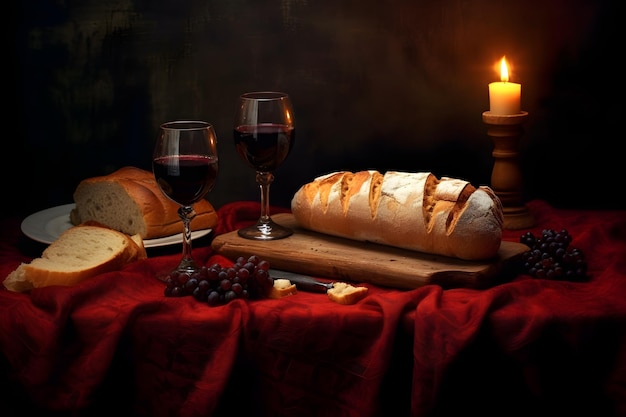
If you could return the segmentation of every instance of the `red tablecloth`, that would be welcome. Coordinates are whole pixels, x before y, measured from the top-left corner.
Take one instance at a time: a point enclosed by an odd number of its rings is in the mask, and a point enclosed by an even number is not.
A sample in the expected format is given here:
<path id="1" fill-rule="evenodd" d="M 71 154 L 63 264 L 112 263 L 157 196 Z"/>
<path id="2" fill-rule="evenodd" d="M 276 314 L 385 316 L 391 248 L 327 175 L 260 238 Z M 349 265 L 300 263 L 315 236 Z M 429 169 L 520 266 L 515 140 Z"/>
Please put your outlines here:
<path id="1" fill-rule="evenodd" d="M 244 413 L 253 416 L 445 416 L 467 413 L 492 416 L 561 415 L 626 416 L 626 211 L 560 211 L 539 200 L 528 203 L 537 220 L 536 234 L 544 228 L 567 229 L 586 256 L 592 280 L 582 283 L 539 280 L 520 273 L 511 281 L 486 290 L 448 289 L 432 285 L 409 291 L 389 289 L 367 284 L 370 294 L 356 305 L 344 306 L 329 301 L 325 295 L 305 292 L 278 300 L 235 301 L 221 307 L 210 307 L 191 298 L 165 298 L 162 284 L 154 276 L 179 262 L 178 248 L 151 251 L 149 259 L 130 265 L 122 271 L 104 274 L 73 287 L 47 287 L 24 295 L 0 289 L 0 415 L 40 415 L 227 416 Z M 43 247 L 22 235 L 16 219 L 3 220 L 0 242 L 0 277 L 39 254 Z M 240 202 L 221 207 L 216 235 L 255 222 L 260 207 L 256 203 Z M 199 263 L 233 263 L 211 251 L 209 238 L 197 241 L 193 253 Z M 505 240 L 517 241 L 523 231 L 505 231 Z"/>

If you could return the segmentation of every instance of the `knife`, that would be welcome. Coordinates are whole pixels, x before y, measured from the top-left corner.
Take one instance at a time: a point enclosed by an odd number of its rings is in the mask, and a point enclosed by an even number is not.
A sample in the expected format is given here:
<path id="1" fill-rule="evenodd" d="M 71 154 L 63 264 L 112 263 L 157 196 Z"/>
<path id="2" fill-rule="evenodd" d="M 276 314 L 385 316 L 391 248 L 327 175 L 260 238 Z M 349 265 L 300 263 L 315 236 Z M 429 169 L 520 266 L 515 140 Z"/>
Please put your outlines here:
<path id="1" fill-rule="evenodd" d="M 325 293 L 334 286 L 332 282 L 326 283 L 316 279 L 310 276 L 286 271 L 271 269 L 269 271 L 270 276 L 275 279 L 287 279 L 297 286 L 295 287 L 300 290 L 305 291 L 321 293 Z"/>

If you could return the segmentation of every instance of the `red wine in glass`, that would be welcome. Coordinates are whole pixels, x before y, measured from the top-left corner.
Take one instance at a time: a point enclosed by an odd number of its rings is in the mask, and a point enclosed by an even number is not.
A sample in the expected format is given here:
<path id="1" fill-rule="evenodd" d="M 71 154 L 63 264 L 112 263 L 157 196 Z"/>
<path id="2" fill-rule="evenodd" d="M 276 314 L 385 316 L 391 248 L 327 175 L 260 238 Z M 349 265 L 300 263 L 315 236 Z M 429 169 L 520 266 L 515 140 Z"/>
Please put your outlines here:
<path id="1" fill-rule="evenodd" d="M 213 126 L 205 121 L 173 121 L 161 125 L 158 137 L 153 151 L 152 164 L 154 177 L 164 195 L 179 205 L 178 214 L 182 222 L 183 240 L 182 258 L 177 267 L 168 274 L 191 274 L 199 269 L 192 257 L 191 232 L 190 223 L 196 215 L 193 204 L 201 200 L 214 186 L 218 171 L 217 139 Z M 165 280 L 167 276 L 161 276 L 160 279 Z"/>
<path id="2" fill-rule="evenodd" d="M 285 160 L 291 151 L 295 140 L 295 130 L 293 126 L 268 123 L 269 124 L 251 125 L 244 125 L 235 127 L 234 132 L 234 142 L 239 156 L 249 165 L 257 171 L 268 172 L 272 172 L 278 168 Z"/>
<path id="3" fill-rule="evenodd" d="M 155 158 L 153 162 L 153 170 L 155 178 L 165 195 L 174 201 L 184 206 L 188 206 L 197 202 L 205 196 L 213 187 L 215 183 L 218 171 L 217 164 L 217 158 L 214 156 L 192 155 L 180 155 L 178 156 L 164 156 Z"/>
<path id="4" fill-rule="evenodd" d="M 295 125 L 293 109 L 289 95 L 283 92 L 262 91 L 245 93 L 239 96 L 238 106 L 235 115 L 233 134 L 234 143 L 238 154 L 245 163 L 256 171 L 256 180 L 261 192 L 261 214 L 256 224 L 238 230 L 238 235 L 244 238 L 258 240 L 270 240 L 284 238 L 294 234 L 290 228 L 278 224 L 270 217 L 269 189 L 274 180 L 273 172 L 283 163 L 291 151 L 295 140 Z"/>

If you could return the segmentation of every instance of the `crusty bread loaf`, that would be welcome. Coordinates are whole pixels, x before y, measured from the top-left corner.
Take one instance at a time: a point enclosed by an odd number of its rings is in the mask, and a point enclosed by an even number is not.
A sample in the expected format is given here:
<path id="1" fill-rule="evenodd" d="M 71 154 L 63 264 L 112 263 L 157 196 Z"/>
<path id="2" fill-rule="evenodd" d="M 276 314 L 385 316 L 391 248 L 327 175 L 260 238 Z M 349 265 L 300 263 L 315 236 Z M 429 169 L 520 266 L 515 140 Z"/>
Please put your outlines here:
<path id="1" fill-rule="evenodd" d="M 369 288 L 362 286 L 356 286 L 343 282 L 333 282 L 333 287 L 327 290 L 327 295 L 330 300 L 340 304 L 347 305 L 354 304 L 364 298 L 367 294 Z"/>
<path id="2" fill-rule="evenodd" d="M 371 170 L 353 173 L 342 171 L 321 176 L 300 188 L 295 194 L 291 203 L 292 213 L 301 227 L 326 234 L 362 241 L 368 241 L 416 251 L 453 257 L 468 260 L 484 260 L 495 256 L 500 248 L 502 233 L 503 217 L 501 201 L 488 186 L 475 187 L 466 181 L 447 177 L 438 178 L 427 172 L 418 173 L 390 171 L 384 174 Z"/>
<path id="3" fill-rule="evenodd" d="M 71 223 L 76 225 L 93 220 L 129 235 L 139 234 L 143 239 L 153 239 L 173 235 L 182 232 L 182 223 L 178 213 L 179 205 L 172 201 L 164 195 L 156 183 L 152 173 L 135 167 L 124 167 L 108 175 L 85 179 L 79 183 L 73 195 L 75 207 L 70 214 Z M 192 230 L 200 230 L 214 227 L 217 222 L 217 215 L 213 207 L 205 198 L 193 205 L 197 214 L 190 224 Z"/>
<path id="4" fill-rule="evenodd" d="M 40 258 L 35 258 L 29 263 L 23 263 L 6 277 L 2 284 L 10 291 L 22 292 L 37 288 L 53 285 L 71 286 L 96 275 L 120 269 L 133 261 L 147 258 L 142 238 L 138 235 L 132 237 L 112 229 L 92 224 L 73 226 L 64 232 L 44 250 Z"/>

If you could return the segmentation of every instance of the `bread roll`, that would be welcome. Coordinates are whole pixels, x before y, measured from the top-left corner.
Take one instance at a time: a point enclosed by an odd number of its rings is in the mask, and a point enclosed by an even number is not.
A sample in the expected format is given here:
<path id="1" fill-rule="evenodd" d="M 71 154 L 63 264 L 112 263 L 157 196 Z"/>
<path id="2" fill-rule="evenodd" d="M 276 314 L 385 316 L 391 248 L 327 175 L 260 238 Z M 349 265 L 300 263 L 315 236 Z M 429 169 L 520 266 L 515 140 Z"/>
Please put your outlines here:
<path id="1" fill-rule="evenodd" d="M 133 167 L 124 167 L 108 175 L 85 179 L 79 183 L 73 195 L 75 207 L 70 214 L 71 223 L 76 225 L 89 221 L 95 221 L 129 235 L 139 234 L 143 239 L 152 239 L 182 233 L 182 223 L 178 213 L 179 205 L 165 196 L 157 185 L 152 172 Z M 193 206 L 197 214 L 190 224 L 192 231 L 213 228 L 217 223 L 217 213 L 207 200 L 203 199 Z"/>
<path id="2" fill-rule="evenodd" d="M 138 234 L 132 237 L 112 229 L 90 224 L 71 227 L 64 232 L 44 250 L 40 258 L 35 258 L 29 263 L 23 263 L 6 277 L 2 284 L 10 291 L 23 292 L 33 289 L 53 285 L 69 286 L 74 285 L 90 277 L 107 272 L 118 270 L 132 262 L 146 258 L 146 252 L 141 238 Z"/>
<path id="3" fill-rule="evenodd" d="M 371 170 L 353 173 L 342 171 L 321 176 L 300 188 L 295 194 L 291 202 L 292 213 L 301 227 L 326 234 L 362 241 L 366 241 L 433 254 L 448 256 L 466 260 L 484 260 L 495 256 L 500 248 L 502 235 L 503 215 L 500 200 L 489 187 L 483 186 L 476 188 L 466 181 L 447 177 L 437 178 L 432 173 L 422 172 L 415 173 L 390 171 L 384 174 Z"/>

